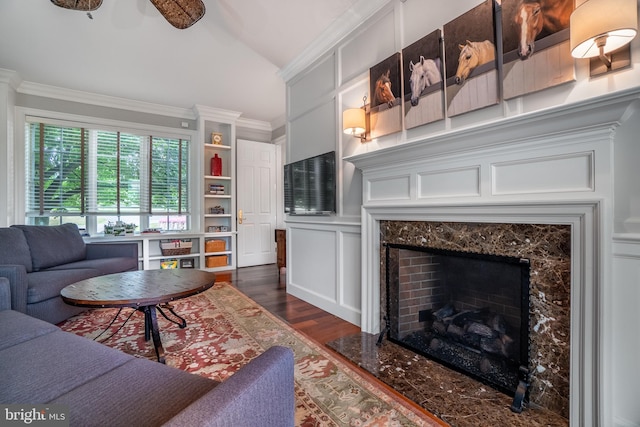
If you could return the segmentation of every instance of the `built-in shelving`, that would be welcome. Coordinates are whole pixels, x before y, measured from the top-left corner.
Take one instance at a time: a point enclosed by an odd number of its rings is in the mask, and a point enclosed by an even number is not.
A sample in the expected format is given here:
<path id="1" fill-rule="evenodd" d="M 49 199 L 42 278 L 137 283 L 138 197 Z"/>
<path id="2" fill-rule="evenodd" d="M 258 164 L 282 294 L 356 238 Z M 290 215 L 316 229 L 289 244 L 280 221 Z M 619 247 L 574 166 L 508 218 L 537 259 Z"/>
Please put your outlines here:
<path id="1" fill-rule="evenodd" d="M 240 114 L 214 109 L 197 107 L 199 119 L 199 133 L 201 140 L 203 164 L 202 177 L 201 221 L 203 234 L 200 250 L 202 268 L 214 271 L 236 268 L 236 222 L 235 213 L 236 209 L 235 190 L 235 122 Z M 211 159 L 216 155 L 221 158 L 222 170 L 220 175 L 214 175 L 211 165 Z M 211 240 L 224 243 L 224 250 L 206 251 L 206 244 Z M 218 186 L 219 193 L 210 193 L 211 185 Z M 213 137 L 214 133 L 222 138 L 215 143 Z"/>

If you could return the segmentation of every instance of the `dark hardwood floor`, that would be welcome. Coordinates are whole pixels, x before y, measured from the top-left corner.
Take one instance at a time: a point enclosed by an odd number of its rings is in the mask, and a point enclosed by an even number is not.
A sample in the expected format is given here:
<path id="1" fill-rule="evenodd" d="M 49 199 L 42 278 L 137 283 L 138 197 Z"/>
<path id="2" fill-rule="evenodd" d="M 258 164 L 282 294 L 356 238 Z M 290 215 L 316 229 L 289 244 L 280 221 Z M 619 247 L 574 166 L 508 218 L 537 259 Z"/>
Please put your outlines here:
<path id="1" fill-rule="evenodd" d="M 304 301 L 286 293 L 286 274 L 278 275 L 278 270 L 275 264 L 262 266 L 239 268 L 233 271 L 216 273 L 216 281 L 229 281 L 241 291 L 273 314 L 284 320 L 295 329 L 321 344 L 331 341 L 344 336 L 360 333 L 360 328 Z"/>

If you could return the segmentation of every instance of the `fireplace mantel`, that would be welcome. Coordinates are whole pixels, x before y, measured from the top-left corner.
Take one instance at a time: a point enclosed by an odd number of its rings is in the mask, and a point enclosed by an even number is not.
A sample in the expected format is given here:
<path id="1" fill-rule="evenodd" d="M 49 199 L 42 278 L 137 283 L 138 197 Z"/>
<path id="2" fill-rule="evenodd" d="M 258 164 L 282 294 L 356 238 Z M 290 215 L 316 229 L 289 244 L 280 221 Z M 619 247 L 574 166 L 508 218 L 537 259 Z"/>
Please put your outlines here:
<path id="1" fill-rule="evenodd" d="M 363 182 L 362 235 L 361 327 L 364 332 L 375 334 L 381 331 L 380 306 L 380 221 L 429 221 L 522 224 L 563 224 L 571 226 L 571 302 L 570 425 L 591 426 L 607 425 L 611 402 L 610 385 L 607 375 L 612 355 L 609 346 L 611 290 L 602 284 L 609 281 L 614 208 L 614 147 L 617 143 L 616 133 L 627 120 L 637 120 L 640 115 L 640 88 L 463 128 L 344 158 L 362 171 Z"/>

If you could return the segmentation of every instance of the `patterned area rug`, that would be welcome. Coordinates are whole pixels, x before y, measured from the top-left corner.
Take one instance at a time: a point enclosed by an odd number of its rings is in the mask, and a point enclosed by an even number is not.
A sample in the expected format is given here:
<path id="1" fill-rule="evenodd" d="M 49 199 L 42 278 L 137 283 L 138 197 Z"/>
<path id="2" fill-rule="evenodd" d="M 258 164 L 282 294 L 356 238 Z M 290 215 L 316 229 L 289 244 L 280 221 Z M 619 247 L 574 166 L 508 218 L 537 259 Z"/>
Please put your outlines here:
<path id="1" fill-rule="evenodd" d="M 296 426 L 439 426 L 439 422 L 399 401 L 340 361 L 329 352 L 297 332 L 227 283 L 219 283 L 204 293 L 172 303 L 175 311 L 186 319 L 187 327 L 182 329 L 158 315 L 158 319 L 167 365 L 219 381 L 223 381 L 266 349 L 275 345 L 282 345 L 294 349 L 295 359 Z M 153 344 L 144 340 L 144 315 L 140 312 L 125 308 L 111 327 L 96 340 L 134 356 L 156 360 Z M 59 325 L 63 330 L 94 339 L 107 327 L 117 313 L 117 309 L 95 309 L 71 318 Z M 129 315 L 129 320 L 122 326 Z"/>

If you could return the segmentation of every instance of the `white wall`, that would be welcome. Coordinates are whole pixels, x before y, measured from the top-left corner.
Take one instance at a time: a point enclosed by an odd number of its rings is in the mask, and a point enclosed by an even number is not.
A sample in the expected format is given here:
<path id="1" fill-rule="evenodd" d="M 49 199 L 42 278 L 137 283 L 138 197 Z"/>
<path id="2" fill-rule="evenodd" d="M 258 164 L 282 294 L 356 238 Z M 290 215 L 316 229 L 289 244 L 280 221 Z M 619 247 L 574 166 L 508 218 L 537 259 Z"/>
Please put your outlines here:
<path id="1" fill-rule="evenodd" d="M 494 106 L 387 136 L 362 144 L 357 139 L 341 134 L 341 113 L 344 109 L 362 106 L 362 95 L 368 95 L 368 69 L 374 65 L 482 2 L 477 0 L 451 2 L 445 7 L 437 0 L 391 0 L 381 5 L 379 12 L 355 28 L 336 45 L 317 55 L 307 68 L 293 75 L 288 82 L 288 155 L 299 158 L 318 153 L 313 151 L 320 146 L 325 150 L 330 139 L 335 150 L 344 157 L 361 155 L 404 144 L 429 143 L 434 138 L 444 138 L 450 133 L 470 128 L 469 138 L 473 138 L 473 128 L 495 124 L 498 129 L 501 121 L 534 113 L 558 106 L 587 101 L 640 86 L 640 36 L 631 43 L 631 67 L 601 77 L 589 78 L 588 60 L 575 60 L 576 81 L 499 103 Z M 606 195 L 602 232 L 603 262 L 601 274 L 614 293 L 605 298 L 603 315 L 613 320 L 605 328 L 637 324 L 633 307 L 640 303 L 637 290 L 640 265 L 640 171 L 637 166 L 640 150 L 637 136 L 640 132 L 640 120 L 626 120 L 617 130 L 611 165 L 614 175 L 601 181 L 609 188 L 597 188 L 597 193 Z M 635 394 L 635 385 L 640 378 L 630 379 L 629 374 L 638 370 L 632 359 L 637 358 L 639 337 L 615 334 L 608 330 L 603 345 L 611 345 L 603 359 L 609 366 L 603 369 L 611 374 L 611 382 L 604 393 L 615 393 L 606 400 L 613 403 L 601 409 L 608 424 L 620 427 L 640 426 L 640 414 L 628 400 Z M 333 218 L 305 222 L 303 235 L 297 223 L 287 222 L 290 238 L 305 242 L 289 252 L 290 262 L 308 267 L 318 255 L 315 243 L 321 243 L 332 226 L 336 231 L 346 222 L 355 233 L 360 222 L 359 211 L 362 200 L 362 178 L 354 167 L 343 161 L 340 171 L 340 212 Z M 334 258 L 324 253 L 321 258 L 333 272 L 340 271 L 350 273 L 336 276 L 337 283 L 321 285 L 312 268 L 299 270 L 288 284 L 288 290 L 335 314 L 349 312 L 348 320 L 361 315 L 356 309 L 350 310 L 335 299 L 336 288 L 345 294 L 352 294 L 351 287 L 360 285 L 356 278 L 361 276 L 361 265 L 354 265 L 354 257 L 338 244 Z M 612 237 L 625 242 L 613 245 L 621 254 L 611 257 Z M 629 110 L 639 111 L 637 104 Z M 335 231 L 334 242 L 341 233 Z"/>
<path id="2" fill-rule="evenodd" d="M 640 352 L 640 339 L 638 339 L 637 322 L 638 305 L 640 304 L 640 245 L 637 238 L 620 236 L 614 239 L 613 248 L 613 262 L 612 266 L 613 278 L 611 286 L 613 298 L 612 304 L 614 311 L 612 326 L 612 340 L 611 345 L 615 352 L 615 358 L 612 364 L 613 399 L 613 413 L 615 426 L 622 427 L 640 426 L 640 410 L 634 390 L 638 380 L 638 356 Z"/>
<path id="3" fill-rule="evenodd" d="M 14 155 L 15 117 L 14 107 L 16 100 L 16 88 L 20 82 L 18 77 L 14 73 L 4 70 L 0 70 L 0 226 L 8 226 L 15 223 L 16 219 L 14 207 L 16 200 L 15 192 L 16 182 L 15 178 L 16 174 L 16 167 L 12 160 Z"/>

